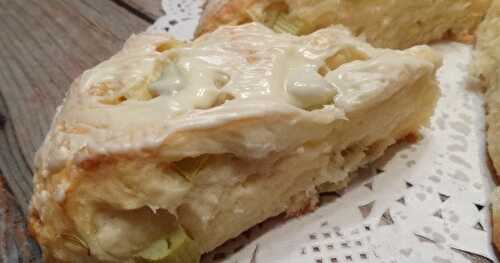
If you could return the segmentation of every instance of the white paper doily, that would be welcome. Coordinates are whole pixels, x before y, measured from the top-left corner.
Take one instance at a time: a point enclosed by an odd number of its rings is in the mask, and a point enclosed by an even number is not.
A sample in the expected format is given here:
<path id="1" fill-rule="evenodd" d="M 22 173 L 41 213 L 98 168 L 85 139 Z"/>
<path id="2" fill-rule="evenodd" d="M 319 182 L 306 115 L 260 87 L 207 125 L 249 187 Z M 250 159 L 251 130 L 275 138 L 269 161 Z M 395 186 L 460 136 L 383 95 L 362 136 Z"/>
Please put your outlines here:
<path id="1" fill-rule="evenodd" d="M 164 31 L 168 32 L 180 40 L 188 40 L 192 38 L 202 11 L 202 8 L 206 0 L 162 0 L 162 7 L 165 11 L 165 15 L 159 18 L 148 30 L 153 31 Z"/>
<path id="2" fill-rule="evenodd" d="M 393 146 L 383 158 L 361 172 L 362 176 L 339 196 L 324 196 L 322 205 L 313 213 L 294 219 L 275 218 L 262 223 L 204 257 L 204 262 L 295 263 L 366 263 L 370 262 L 385 263 L 439 263 L 498 262 L 491 245 L 491 229 L 489 210 L 489 195 L 494 185 L 487 167 L 484 143 L 484 113 L 482 96 L 472 89 L 467 70 L 472 51 L 470 46 L 451 42 L 433 45 L 444 57 L 444 64 L 438 73 L 442 95 L 429 127 L 423 130 L 423 139 L 415 144 Z M 203 0 L 163 0 L 163 6 L 167 14 L 158 20 L 149 30 L 164 30 L 181 39 L 190 39 L 198 22 Z"/>

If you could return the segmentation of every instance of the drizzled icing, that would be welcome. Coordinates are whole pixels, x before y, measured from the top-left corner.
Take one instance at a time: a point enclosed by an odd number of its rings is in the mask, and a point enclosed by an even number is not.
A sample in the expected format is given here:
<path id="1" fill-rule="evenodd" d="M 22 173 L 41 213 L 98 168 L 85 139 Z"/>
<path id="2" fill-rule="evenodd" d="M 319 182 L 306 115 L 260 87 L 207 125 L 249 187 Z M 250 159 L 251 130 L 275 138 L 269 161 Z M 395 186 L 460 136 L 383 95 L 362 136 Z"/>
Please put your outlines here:
<path id="1" fill-rule="evenodd" d="M 249 24 L 236 27 L 223 27 L 213 33 L 205 35 L 190 43 L 184 44 L 177 43 L 167 35 L 146 33 L 131 37 L 120 52 L 112 58 L 85 72 L 73 84 L 62 107 L 58 110 L 51 129 L 36 157 L 36 164 L 40 173 L 45 176 L 59 169 L 69 160 L 78 162 L 99 154 L 120 153 L 154 148 L 163 144 L 168 136 L 180 131 L 211 128 L 236 120 L 282 114 L 293 116 L 292 120 L 306 119 L 312 122 L 328 123 L 348 112 L 372 105 L 390 96 L 406 85 L 435 70 L 439 61 L 427 47 L 417 47 L 407 51 L 393 51 L 373 48 L 359 39 L 353 38 L 347 30 L 341 27 L 332 27 L 318 31 L 308 36 L 300 37 L 276 33 L 259 24 Z M 327 59 L 345 48 L 354 48 L 368 57 L 363 61 L 349 62 L 327 72 L 324 76 L 320 73 Z M 254 154 L 251 149 L 249 155 L 261 156 L 256 149 Z"/>

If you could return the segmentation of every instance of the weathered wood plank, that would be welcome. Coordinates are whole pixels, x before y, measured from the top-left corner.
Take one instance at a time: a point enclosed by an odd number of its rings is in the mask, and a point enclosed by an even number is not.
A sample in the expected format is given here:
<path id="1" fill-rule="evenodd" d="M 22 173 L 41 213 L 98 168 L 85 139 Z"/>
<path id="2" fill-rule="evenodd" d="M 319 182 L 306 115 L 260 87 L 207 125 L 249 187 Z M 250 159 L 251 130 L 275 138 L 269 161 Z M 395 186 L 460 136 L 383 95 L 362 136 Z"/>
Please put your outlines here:
<path id="1" fill-rule="evenodd" d="M 61 103 L 65 92 L 74 78 L 87 68 L 91 67 L 116 52 L 131 33 L 143 31 L 150 24 L 112 1 L 94 0 L 0 0 L 0 262 L 40 262 L 40 253 L 36 245 L 27 235 L 25 217 L 32 191 L 33 156 L 48 129 L 56 107 Z"/>
<path id="2" fill-rule="evenodd" d="M 41 254 L 37 245 L 26 235 L 27 231 L 24 216 L 18 206 L 17 206 L 14 198 L 8 190 L 2 178 L 0 176 L 0 262 L 10 263 L 17 262 L 28 262 L 32 263 L 37 262 L 41 262 Z"/>
<path id="3" fill-rule="evenodd" d="M 111 1 L 83 0 L 42 0 L 38 1 L 24 0 L 0 0 L 0 113 L 4 123 L 0 131 L 0 169 L 22 210 L 26 211 L 32 191 L 31 186 L 34 153 L 41 142 L 48 128 L 56 107 L 62 100 L 64 94 L 73 79 L 86 69 L 105 59 L 118 50 L 131 33 L 142 31 L 150 24 Z"/>

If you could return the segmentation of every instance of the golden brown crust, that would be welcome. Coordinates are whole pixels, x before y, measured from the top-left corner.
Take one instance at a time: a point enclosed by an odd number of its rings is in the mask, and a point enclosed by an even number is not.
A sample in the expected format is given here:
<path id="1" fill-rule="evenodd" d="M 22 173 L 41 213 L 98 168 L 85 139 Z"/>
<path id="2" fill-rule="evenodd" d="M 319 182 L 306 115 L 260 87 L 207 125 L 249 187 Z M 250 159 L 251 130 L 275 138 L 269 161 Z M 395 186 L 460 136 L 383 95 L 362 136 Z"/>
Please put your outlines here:
<path id="1" fill-rule="evenodd" d="M 251 20 L 244 10 L 258 0 L 231 0 L 211 1 L 207 1 L 198 26 L 195 32 L 195 36 L 197 37 L 203 34 L 214 31 L 218 27 L 221 25 L 237 25 L 242 24 Z"/>
<path id="2" fill-rule="evenodd" d="M 211 31 L 222 25 L 234 25 L 254 21 L 266 23 L 262 15 L 255 15 L 255 9 L 260 14 L 264 7 L 274 3 L 281 3 L 287 6 L 288 13 L 293 20 L 299 19 L 307 28 L 296 32 L 300 34 L 306 34 L 330 25 L 341 24 L 346 26 L 357 35 L 363 35 L 372 44 L 378 47 L 393 48 L 406 48 L 416 45 L 444 39 L 451 39 L 467 43 L 474 43 L 474 31 L 488 10 L 491 0 L 450 0 L 428 1 L 421 5 L 413 5 L 414 0 L 392 1 L 351 1 L 347 0 L 333 1 L 325 0 L 309 1 L 287 0 L 209 0 L 203 13 L 195 35 L 198 36 Z M 401 12 L 407 12 L 402 17 Z M 405 31 L 404 35 L 399 31 Z"/>

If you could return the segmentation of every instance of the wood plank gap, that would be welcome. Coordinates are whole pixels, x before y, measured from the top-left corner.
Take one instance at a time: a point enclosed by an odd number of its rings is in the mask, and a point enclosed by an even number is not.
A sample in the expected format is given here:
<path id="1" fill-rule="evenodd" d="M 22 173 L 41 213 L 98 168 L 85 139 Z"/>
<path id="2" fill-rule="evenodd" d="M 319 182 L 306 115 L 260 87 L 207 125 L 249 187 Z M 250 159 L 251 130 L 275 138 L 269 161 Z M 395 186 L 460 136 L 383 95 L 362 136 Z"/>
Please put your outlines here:
<path id="1" fill-rule="evenodd" d="M 153 24 L 155 21 L 156 19 L 157 18 L 144 12 L 138 9 L 131 5 L 126 1 L 122 0 L 109 0 L 115 3 L 117 5 L 125 9 L 136 16 L 151 24 Z"/>

